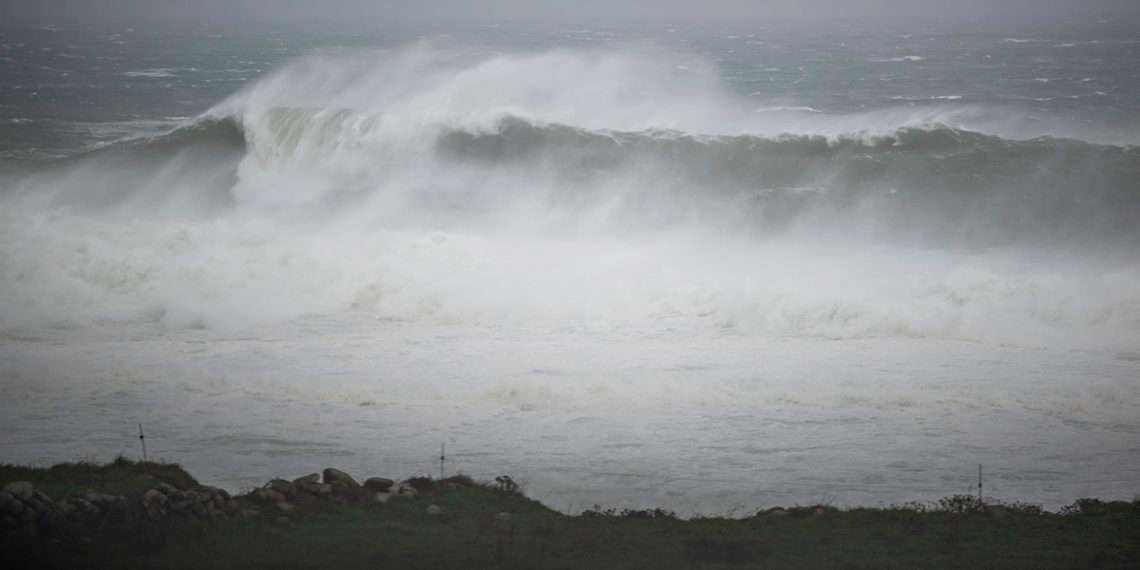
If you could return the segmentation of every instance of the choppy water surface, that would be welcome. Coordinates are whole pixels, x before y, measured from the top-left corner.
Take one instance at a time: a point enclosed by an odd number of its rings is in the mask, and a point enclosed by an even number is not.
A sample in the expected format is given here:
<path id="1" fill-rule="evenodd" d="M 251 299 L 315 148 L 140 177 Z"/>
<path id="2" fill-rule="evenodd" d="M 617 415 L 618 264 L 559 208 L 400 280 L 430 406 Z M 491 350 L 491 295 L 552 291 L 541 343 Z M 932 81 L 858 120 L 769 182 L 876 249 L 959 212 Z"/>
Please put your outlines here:
<path id="1" fill-rule="evenodd" d="M 654 505 L 707 514 L 798 502 L 865 504 L 931 499 L 971 489 L 980 462 L 994 496 L 1057 505 L 1080 496 L 1131 497 L 1140 481 L 1140 228 L 1138 38 L 1089 34 L 1026 36 L 884 33 L 791 38 L 772 31 L 488 30 L 414 42 L 416 33 L 370 37 L 255 35 L 210 37 L 28 30 L 0 34 L 0 383 L 0 459 L 45 462 L 133 453 L 136 423 L 149 425 L 154 453 L 233 488 L 329 465 L 398 476 L 435 471 L 439 443 L 448 442 L 451 468 L 484 477 L 510 473 L 541 499 L 571 510 L 595 504 Z"/>

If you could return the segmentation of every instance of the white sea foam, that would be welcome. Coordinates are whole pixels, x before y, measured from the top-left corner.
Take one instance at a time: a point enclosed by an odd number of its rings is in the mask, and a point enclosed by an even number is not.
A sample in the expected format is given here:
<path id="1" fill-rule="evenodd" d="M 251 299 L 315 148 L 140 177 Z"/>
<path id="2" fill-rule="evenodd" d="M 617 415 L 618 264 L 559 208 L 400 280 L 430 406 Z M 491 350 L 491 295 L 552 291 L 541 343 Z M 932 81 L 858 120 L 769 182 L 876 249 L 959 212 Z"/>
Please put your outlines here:
<path id="1" fill-rule="evenodd" d="M 1055 172 L 1050 156 L 1084 157 L 1096 169 L 1131 152 L 1068 141 L 998 139 L 1066 134 L 1067 124 L 1034 122 L 1008 110 L 940 103 L 841 116 L 775 100 L 758 114 L 756 101 L 730 92 L 710 62 L 649 47 L 492 55 L 423 44 L 400 50 L 312 56 L 293 63 L 164 136 L 137 138 L 50 171 L 4 182 L 0 198 L 0 369 L 2 426 L 13 439 L 5 460 L 74 459 L 75 453 L 123 451 L 115 432 L 153 421 L 164 456 L 234 487 L 330 463 L 403 477 L 423 469 L 425 453 L 444 438 L 472 454 L 455 465 L 477 475 L 527 473 L 534 493 L 566 508 L 616 499 L 688 509 L 727 510 L 725 499 L 757 505 L 816 500 L 822 488 L 845 504 L 958 493 L 945 462 L 995 464 L 1015 478 L 1044 465 L 1055 472 L 1047 492 L 1035 484 L 1008 483 L 1009 496 L 1059 503 L 1080 493 L 1082 472 L 1135 469 L 1136 361 L 1126 357 L 1140 349 L 1140 267 L 1130 249 L 1097 232 L 1099 218 L 1130 206 L 1115 192 L 1092 193 L 1099 176 L 1081 185 L 1088 219 L 1038 207 L 1056 196 L 1006 204 L 999 224 L 984 210 L 952 218 L 956 197 L 985 195 L 976 180 L 1006 180 L 1027 171 Z M 863 188 L 902 179 L 879 175 L 917 170 L 928 186 Z M 886 472 L 892 480 L 884 491 L 859 483 Z M 762 467 L 772 490 L 750 494 Z M 806 474 L 829 473 L 822 484 L 802 486 Z M 1044 177 L 1027 176 L 1031 188 L 1049 187 Z"/>

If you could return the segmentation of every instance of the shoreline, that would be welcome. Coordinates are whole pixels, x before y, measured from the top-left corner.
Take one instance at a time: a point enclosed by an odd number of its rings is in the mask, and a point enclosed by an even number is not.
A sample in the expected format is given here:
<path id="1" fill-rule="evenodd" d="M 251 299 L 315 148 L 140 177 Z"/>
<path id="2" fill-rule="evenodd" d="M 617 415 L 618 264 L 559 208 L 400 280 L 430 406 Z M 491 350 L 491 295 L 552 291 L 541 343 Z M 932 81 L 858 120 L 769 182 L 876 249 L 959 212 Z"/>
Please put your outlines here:
<path id="1" fill-rule="evenodd" d="M 1127 568 L 1140 564 L 1140 497 L 1130 502 L 1081 499 L 1055 513 L 1022 503 L 990 503 L 962 494 L 927 503 L 908 503 L 890 507 L 841 509 L 826 505 L 772 507 L 744 517 L 679 517 L 667 509 L 615 509 L 595 506 L 576 515 L 563 514 L 523 495 L 509 476 L 482 483 L 461 475 L 438 480 L 423 476 L 401 481 L 381 477 L 355 478 L 335 467 L 291 480 L 276 479 L 239 496 L 202 484 L 177 465 L 119 459 L 108 464 L 72 463 L 40 468 L 0 465 L 0 515 L 6 567 L 131 568 L 389 567 L 450 568 L 714 568 L 743 566 L 773 568 L 892 567 Z"/>

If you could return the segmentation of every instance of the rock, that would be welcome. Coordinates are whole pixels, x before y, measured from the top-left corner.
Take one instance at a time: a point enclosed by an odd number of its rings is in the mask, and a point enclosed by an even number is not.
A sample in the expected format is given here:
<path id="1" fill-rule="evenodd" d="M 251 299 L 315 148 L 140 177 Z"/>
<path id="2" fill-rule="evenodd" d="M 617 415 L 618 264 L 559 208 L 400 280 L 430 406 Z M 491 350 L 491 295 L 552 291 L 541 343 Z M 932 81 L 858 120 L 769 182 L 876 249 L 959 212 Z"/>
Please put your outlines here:
<path id="1" fill-rule="evenodd" d="M 381 492 L 388 491 L 396 483 L 390 479 L 379 477 L 373 477 L 366 480 L 363 485 L 367 490 L 374 492 Z"/>
<path id="2" fill-rule="evenodd" d="M 163 482 L 158 484 L 155 488 L 164 494 L 170 496 L 175 496 L 181 494 L 181 491 L 175 487 L 167 483 Z"/>
<path id="3" fill-rule="evenodd" d="M 380 504 L 386 504 L 389 500 L 393 494 L 386 492 L 378 492 L 373 495 L 373 502 Z"/>
<path id="4" fill-rule="evenodd" d="M 84 514 L 87 515 L 96 515 L 100 513 L 100 509 L 94 504 L 82 498 L 72 498 L 69 504 L 73 506 Z"/>
<path id="5" fill-rule="evenodd" d="M 71 501 L 62 502 L 58 505 L 58 509 L 63 515 L 68 516 L 80 514 L 80 509 L 75 503 Z"/>
<path id="6" fill-rule="evenodd" d="M 402 496 L 413 497 L 418 495 L 418 491 L 414 487 L 410 485 L 405 482 L 402 482 L 395 486 L 395 495 Z"/>
<path id="7" fill-rule="evenodd" d="M 158 520 L 162 518 L 166 515 L 167 511 L 166 507 L 169 500 L 166 495 L 157 489 L 152 489 L 143 494 L 142 500 L 144 509 L 148 517 L 154 520 Z"/>
<path id="8" fill-rule="evenodd" d="M 286 496 L 272 489 L 263 488 L 254 491 L 253 495 L 257 498 L 266 502 L 273 503 L 282 503 L 288 500 Z"/>
<path id="9" fill-rule="evenodd" d="M 363 487 L 344 482 L 337 482 L 330 484 L 333 498 L 345 501 L 356 501 L 365 499 L 368 493 Z"/>
<path id="10" fill-rule="evenodd" d="M 261 514 L 259 510 L 253 509 L 240 509 L 239 513 L 241 518 L 246 519 L 250 519 L 259 518 Z"/>
<path id="11" fill-rule="evenodd" d="M 290 513 L 296 510 L 296 506 L 286 502 L 276 503 L 276 506 L 281 512 L 286 513 Z"/>
<path id="12" fill-rule="evenodd" d="M 789 514 L 787 510 L 781 507 L 774 507 L 765 512 L 772 516 L 785 516 Z"/>
<path id="13" fill-rule="evenodd" d="M 278 492 L 287 497 L 290 497 L 296 494 L 296 489 L 293 483 L 280 479 L 275 479 L 268 482 L 265 486 L 265 488 Z"/>
<path id="14" fill-rule="evenodd" d="M 92 492 L 88 492 L 81 497 L 88 502 L 101 507 L 114 508 L 120 503 L 125 502 L 125 498 L 117 496 Z"/>
<path id="15" fill-rule="evenodd" d="M 511 521 L 512 517 L 511 513 L 507 512 L 500 512 L 495 515 L 496 520 L 503 523 L 508 523 Z"/>
<path id="16" fill-rule="evenodd" d="M 438 505 L 432 504 L 427 507 L 426 513 L 431 516 L 437 516 L 443 514 L 443 508 Z"/>
<path id="17" fill-rule="evenodd" d="M 2 489 L 5 492 L 19 499 L 27 500 L 33 497 L 36 492 L 35 488 L 32 483 L 25 481 L 18 481 L 5 484 Z"/>
<path id="18" fill-rule="evenodd" d="M 205 507 L 206 503 L 197 502 L 190 504 L 189 512 L 199 519 L 204 519 L 209 517 L 209 510 L 206 506 Z"/>
<path id="19" fill-rule="evenodd" d="M 190 510 L 195 503 L 192 498 L 186 497 L 175 497 L 173 498 L 168 498 L 167 506 L 170 511 L 183 512 Z"/>
<path id="20" fill-rule="evenodd" d="M 350 487 L 359 487 L 360 485 L 357 481 L 348 474 L 335 468 L 327 468 L 323 470 L 323 481 L 327 484 L 344 484 Z"/>
<path id="21" fill-rule="evenodd" d="M 20 514 L 25 508 L 23 504 L 16 496 L 11 493 L 5 491 L 0 493 L 0 512 L 11 514 Z"/>
<path id="22" fill-rule="evenodd" d="M 36 490 L 30 498 L 24 500 L 24 506 L 36 512 L 43 513 L 53 510 L 53 504 L 49 498 Z"/>
<path id="23" fill-rule="evenodd" d="M 295 486 L 304 486 L 313 484 L 317 484 L 321 482 L 321 475 L 316 473 L 315 473 L 304 476 L 298 478 L 292 481 Z"/>

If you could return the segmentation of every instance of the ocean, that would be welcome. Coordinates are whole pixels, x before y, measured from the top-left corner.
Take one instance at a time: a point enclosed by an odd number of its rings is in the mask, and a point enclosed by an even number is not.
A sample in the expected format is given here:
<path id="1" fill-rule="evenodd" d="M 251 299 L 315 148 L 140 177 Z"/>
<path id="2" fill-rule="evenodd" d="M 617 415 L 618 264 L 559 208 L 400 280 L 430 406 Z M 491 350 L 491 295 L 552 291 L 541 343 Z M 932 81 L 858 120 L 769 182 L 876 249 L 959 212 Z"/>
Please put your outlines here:
<path id="1" fill-rule="evenodd" d="M 412 476 L 444 471 L 487 479 L 510 474 L 533 497 L 571 513 L 595 505 L 669 508 L 685 514 L 743 514 L 766 506 L 817 503 L 876 506 L 976 492 L 980 464 L 987 496 L 1057 507 L 1083 496 L 1130 499 L 1140 491 L 1140 70 L 1140 35 L 1095 31 L 966 34 L 925 30 L 805 34 L 777 29 L 617 28 L 565 29 L 494 26 L 449 31 L 405 29 L 383 33 L 0 29 L 0 461 L 37 464 L 138 455 L 138 424 L 144 425 L 150 457 L 180 463 L 207 482 L 236 490 L 334 465 L 357 475 Z"/>

